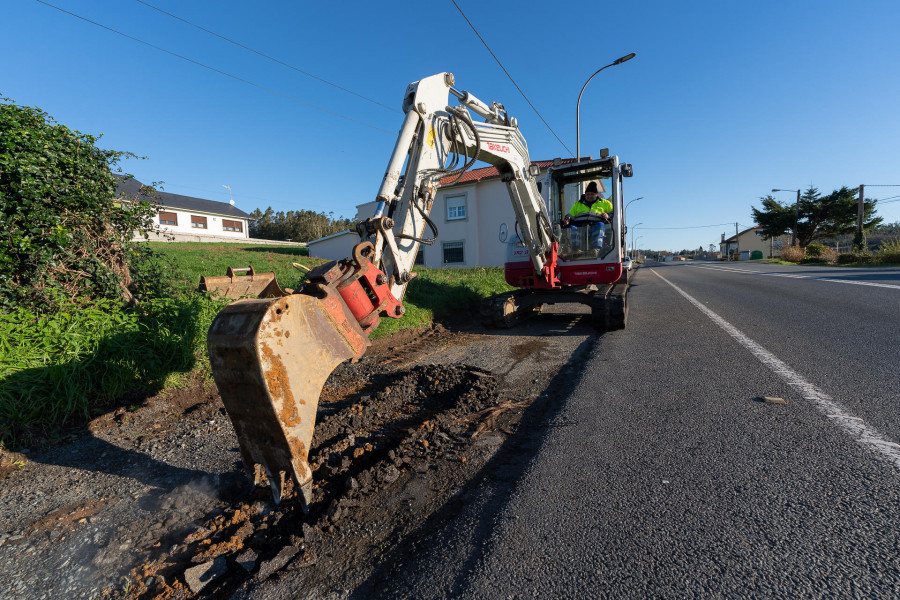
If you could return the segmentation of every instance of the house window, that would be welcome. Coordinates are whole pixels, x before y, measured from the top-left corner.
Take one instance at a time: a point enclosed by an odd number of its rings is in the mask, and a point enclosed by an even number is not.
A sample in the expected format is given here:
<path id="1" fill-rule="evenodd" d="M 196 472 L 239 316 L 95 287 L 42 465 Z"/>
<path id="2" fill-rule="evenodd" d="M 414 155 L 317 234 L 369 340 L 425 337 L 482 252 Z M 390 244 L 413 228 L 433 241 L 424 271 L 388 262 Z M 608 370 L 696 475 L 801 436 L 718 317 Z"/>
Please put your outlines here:
<path id="1" fill-rule="evenodd" d="M 159 221 L 160 225 L 170 225 L 177 226 L 177 217 L 176 213 L 172 212 L 167 212 L 159 211 Z"/>
<path id="2" fill-rule="evenodd" d="M 416 257 L 414 263 L 416 265 L 420 265 L 424 266 L 425 264 L 424 253 L 423 248 L 420 247 L 417 252 Z"/>
<path id="3" fill-rule="evenodd" d="M 466 206 L 466 194 L 450 196 L 446 196 L 447 216 L 447 221 L 465 219 L 467 215 Z"/>
<path id="4" fill-rule="evenodd" d="M 446 242 L 442 244 L 443 256 L 443 264 L 465 264 L 464 251 L 464 242 L 459 241 L 457 242 Z"/>
<path id="5" fill-rule="evenodd" d="M 242 232 L 242 221 L 235 221 L 227 220 L 223 219 L 222 224 L 223 230 L 225 231 Z"/>
<path id="6" fill-rule="evenodd" d="M 201 216 L 197 216 L 191 215 L 191 228 L 198 228 L 207 229 L 207 217 Z"/>

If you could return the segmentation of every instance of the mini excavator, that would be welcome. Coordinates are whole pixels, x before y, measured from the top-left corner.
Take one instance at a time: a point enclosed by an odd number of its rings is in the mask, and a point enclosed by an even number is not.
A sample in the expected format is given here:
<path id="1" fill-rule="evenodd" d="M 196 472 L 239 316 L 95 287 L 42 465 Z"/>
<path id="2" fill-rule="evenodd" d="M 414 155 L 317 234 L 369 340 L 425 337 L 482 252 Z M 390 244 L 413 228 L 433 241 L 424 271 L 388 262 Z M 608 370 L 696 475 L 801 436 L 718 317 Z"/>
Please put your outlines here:
<path id="1" fill-rule="evenodd" d="M 266 478 L 278 503 L 290 477 L 307 507 L 312 498 L 312 474 L 308 460 L 321 390 L 332 371 L 343 361 L 360 359 L 367 349 L 369 336 L 383 318 L 400 318 L 404 314 L 403 297 L 415 274 L 412 269 L 419 246 L 434 243 L 438 230 L 430 215 L 440 181 L 456 181 L 478 160 L 494 166 L 506 184 L 515 217 L 515 233 L 508 238 L 505 278 L 516 290 L 484 300 L 480 316 L 490 326 L 509 327 L 548 304 L 577 302 L 591 306 L 593 321 L 601 331 L 626 327 L 628 271 L 623 269 L 625 233 L 621 179 L 632 175 L 632 167 L 603 151 L 599 160 L 579 160 L 549 168 L 538 186 L 539 167 L 530 162 L 526 143 L 515 121 L 498 102 L 486 104 L 468 92 L 455 90 L 453 74 L 440 73 L 408 85 L 402 102 L 405 117 L 378 193 L 374 215 L 355 224 L 360 238 L 349 258 L 321 265 L 308 272 L 306 284 L 280 297 L 240 300 L 224 308 L 213 321 L 207 338 L 213 376 L 238 438 L 243 461 L 253 471 L 257 484 Z M 614 209 L 604 227 L 603 244 L 591 246 L 587 231 L 596 223 L 596 215 L 563 231 L 558 224 L 572 198 L 590 181 L 607 181 Z M 449 106 L 451 94 L 459 104 Z M 476 122 L 472 112 L 485 120 Z"/>

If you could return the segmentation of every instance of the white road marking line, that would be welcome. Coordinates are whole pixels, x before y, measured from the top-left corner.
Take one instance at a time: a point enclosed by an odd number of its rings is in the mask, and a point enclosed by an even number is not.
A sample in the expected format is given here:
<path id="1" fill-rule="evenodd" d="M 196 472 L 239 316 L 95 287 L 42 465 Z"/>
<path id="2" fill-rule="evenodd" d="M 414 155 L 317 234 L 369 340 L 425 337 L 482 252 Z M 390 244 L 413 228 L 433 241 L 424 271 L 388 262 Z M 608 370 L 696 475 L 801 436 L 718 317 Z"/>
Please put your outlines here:
<path id="1" fill-rule="evenodd" d="M 888 439 L 860 418 L 850 414 L 837 402 L 821 390 L 793 370 L 789 366 L 714 312 L 651 268 L 652 273 L 667 283 L 755 356 L 766 366 L 778 375 L 790 386 L 796 389 L 804 399 L 813 403 L 818 410 L 862 446 L 878 455 L 900 469 L 900 445 Z"/>
<path id="2" fill-rule="evenodd" d="M 748 269 L 718 266 L 696 265 L 683 265 L 701 269 L 718 270 L 736 273 L 765 276 L 780 277 L 839 283 L 873 287 L 886 288 L 900 290 L 900 285 L 861 281 L 853 281 L 849 280 L 810 276 L 786 273 L 773 273 L 759 272 Z"/>

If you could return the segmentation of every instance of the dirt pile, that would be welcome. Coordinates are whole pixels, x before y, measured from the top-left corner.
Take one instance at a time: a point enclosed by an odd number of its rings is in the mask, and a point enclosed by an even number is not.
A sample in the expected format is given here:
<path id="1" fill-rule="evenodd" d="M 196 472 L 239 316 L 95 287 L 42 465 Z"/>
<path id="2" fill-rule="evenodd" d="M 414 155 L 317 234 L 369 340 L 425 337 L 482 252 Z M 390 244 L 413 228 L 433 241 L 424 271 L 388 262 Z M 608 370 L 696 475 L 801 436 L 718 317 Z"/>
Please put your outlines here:
<path id="1" fill-rule="evenodd" d="M 322 553 L 343 553 L 348 564 L 362 565 L 368 544 L 391 532 L 358 537 L 374 521 L 391 513 L 390 498 L 399 496 L 415 479 L 434 474 L 430 480 L 444 482 L 430 492 L 436 502 L 454 490 L 454 478 L 439 471 L 471 471 L 473 442 L 484 429 L 484 419 L 495 417 L 502 398 L 500 382 L 490 373 L 473 367 L 428 365 L 400 371 L 381 371 L 377 365 L 344 365 L 333 374 L 323 396 L 309 460 L 314 472 L 314 501 L 305 514 L 297 497 L 288 494 L 279 507 L 271 504 L 268 488 L 253 488 L 247 479 L 239 477 L 219 489 L 227 508 L 197 523 L 186 536 L 184 530 L 170 533 L 151 547 L 148 560 L 132 571 L 130 597 L 149 598 L 230 597 L 239 589 L 264 581 L 284 569 L 299 570 L 316 563 Z M 177 510 L 178 496 L 166 499 L 160 510 Z"/>

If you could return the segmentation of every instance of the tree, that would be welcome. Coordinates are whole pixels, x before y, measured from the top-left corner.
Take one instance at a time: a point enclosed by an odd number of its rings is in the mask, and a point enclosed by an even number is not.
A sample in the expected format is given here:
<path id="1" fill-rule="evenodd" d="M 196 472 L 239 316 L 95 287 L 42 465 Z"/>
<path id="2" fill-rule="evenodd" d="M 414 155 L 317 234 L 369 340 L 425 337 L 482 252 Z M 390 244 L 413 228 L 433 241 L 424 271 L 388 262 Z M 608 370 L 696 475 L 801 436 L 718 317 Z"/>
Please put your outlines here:
<path id="1" fill-rule="evenodd" d="M 155 209 L 147 196 L 130 199 L 116 197 L 117 180 L 111 171 L 120 160 L 134 154 L 97 148 L 97 137 L 71 130 L 37 108 L 20 106 L 5 98 L 0 98 L 0 262 L 0 307 L 10 309 L 25 306 L 40 312 L 51 312 L 68 299 L 81 298 L 90 299 L 128 295 L 127 287 L 131 283 L 130 268 L 143 253 L 130 242 L 135 231 L 151 229 Z"/>
<path id="2" fill-rule="evenodd" d="M 816 187 L 810 186 L 801 197 L 797 210 L 797 244 L 804 248 L 817 239 L 827 238 L 852 232 L 856 226 L 858 202 L 856 192 L 844 186 L 825 196 L 821 195 Z M 766 238 L 774 238 L 793 230 L 795 223 L 795 203 L 783 204 L 770 195 L 761 198 L 762 210 L 752 208 L 753 219 L 760 227 L 762 235 Z M 864 205 L 864 229 L 869 230 L 879 225 L 883 220 L 879 217 L 875 217 L 876 200 L 865 200 Z"/>
<path id="3" fill-rule="evenodd" d="M 249 223 L 250 236 L 265 239 L 302 241 L 310 241 L 349 229 L 353 223 L 350 219 L 335 217 L 333 213 L 318 213 L 308 210 L 281 212 L 275 213 L 270 206 L 264 213 L 258 209 L 251 213 Z"/>

